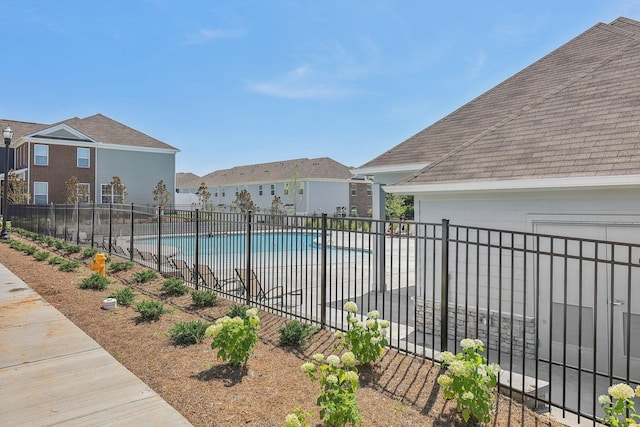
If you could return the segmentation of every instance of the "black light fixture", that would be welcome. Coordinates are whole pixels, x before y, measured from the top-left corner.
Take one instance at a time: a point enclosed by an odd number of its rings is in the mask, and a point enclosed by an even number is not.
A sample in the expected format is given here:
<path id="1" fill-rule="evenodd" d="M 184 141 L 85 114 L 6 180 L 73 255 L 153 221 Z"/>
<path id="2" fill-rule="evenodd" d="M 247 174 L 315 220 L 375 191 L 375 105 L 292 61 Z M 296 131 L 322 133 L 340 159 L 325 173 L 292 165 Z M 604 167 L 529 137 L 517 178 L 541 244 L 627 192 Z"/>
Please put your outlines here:
<path id="1" fill-rule="evenodd" d="M 2 229 L 0 232 L 0 239 L 8 239 L 9 235 L 6 227 L 7 205 L 8 181 L 9 152 L 9 148 L 12 141 L 13 132 L 8 125 L 3 131 L 3 136 L 5 145 L 4 166 L 3 200 L 2 207 Z"/>

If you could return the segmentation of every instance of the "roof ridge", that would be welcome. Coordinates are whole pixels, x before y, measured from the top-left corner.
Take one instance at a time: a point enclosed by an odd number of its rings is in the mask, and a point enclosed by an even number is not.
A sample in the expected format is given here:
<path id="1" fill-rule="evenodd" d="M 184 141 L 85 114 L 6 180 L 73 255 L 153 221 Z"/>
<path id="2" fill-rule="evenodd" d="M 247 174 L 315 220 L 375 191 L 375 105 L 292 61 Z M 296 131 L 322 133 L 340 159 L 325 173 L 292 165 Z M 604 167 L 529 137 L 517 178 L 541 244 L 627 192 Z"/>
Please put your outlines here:
<path id="1" fill-rule="evenodd" d="M 457 146 L 416 173 L 402 181 L 406 182 L 410 182 L 424 172 L 431 169 L 464 150 L 489 134 L 502 127 L 536 106 L 541 104 L 549 98 L 574 84 L 576 82 L 592 74 L 595 70 L 608 63 L 614 57 L 622 54 L 630 48 L 640 45 L 640 37 L 634 37 L 634 41 L 621 47 L 594 64 L 584 71 L 577 74 L 563 83 L 550 90 L 540 97 L 524 106 L 516 112 L 504 118 L 475 136 L 463 144 Z M 598 26 L 602 25 L 603 28 L 611 24 L 598 24 Z"/>

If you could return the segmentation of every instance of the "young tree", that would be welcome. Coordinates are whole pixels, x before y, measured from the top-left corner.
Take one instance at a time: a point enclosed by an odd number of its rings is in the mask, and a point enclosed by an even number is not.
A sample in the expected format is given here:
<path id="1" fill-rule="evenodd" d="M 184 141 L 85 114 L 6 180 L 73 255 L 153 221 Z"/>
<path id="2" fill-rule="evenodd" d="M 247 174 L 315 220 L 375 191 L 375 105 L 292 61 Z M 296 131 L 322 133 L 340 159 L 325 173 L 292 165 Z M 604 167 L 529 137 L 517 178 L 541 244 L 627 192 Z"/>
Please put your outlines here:
<path id="1" fill-rule="evenodd" d="M 202 182 L 196 193 L 197 196 L 200 204 L 203 208 L 206 208 L 206 206 L 211 196 L 211 194 L 208 190 L 208 189 L 207 185 L 203 182 Z"/>
<path id="2" fill-rule="evenodd" d="M 76 205 L 83 201 L 90 202 L 90 194 L 85 187 L 78 182 L 78 178 L 76 176 L 72 176 L 65 184 L 66 188 L 66 203 Z"/>
<path id="3" fill-rule="evenodd" d="M 26 181 L 18 176 L 13 170 L 10 170 L 8 174 L 7 201 L 8 203 L 13 204 L 25 204 L 29 203 L 30 199 L 30 195 L 28 191 L 28 185 Z"/>
<path id="4" fill-rule="evenodd" d="M 126 191 L 126 187 L 118 176 L 113 176 L 111 181 L 109 185 L 111 191 L 112 199 L 113 203 L 124 203 L 126 196 L 128 195 Z"/>
<path id="5" fill-rule="evenodd" d="M 250 194 L 246 189 L 242 189 L 238 194 L 236 199 L 234 203 L 241 211 L 241 212 L 245 212 L 249 210 L 254 210 L 255 206 Z"/>
<path id="6" fill-rule="evenodd" d="M 284 192 L 290 205 L 294 207 L 294 215 L 297 211 L 299 206 L 303 198 L 303 183 L 299 179 L 298 169 L 296 164 L 293 170 L 292 178 L 291 178 L 290 182 L 286 183 Z"/>
<path id="7" fill-rule="evenodd" d="M 152 192 L 154 200 L 158 205 L 165 207 L 169 203 L 171 199 L 171 195 L 167 189 L 166 184 L 161 179 Z"/>

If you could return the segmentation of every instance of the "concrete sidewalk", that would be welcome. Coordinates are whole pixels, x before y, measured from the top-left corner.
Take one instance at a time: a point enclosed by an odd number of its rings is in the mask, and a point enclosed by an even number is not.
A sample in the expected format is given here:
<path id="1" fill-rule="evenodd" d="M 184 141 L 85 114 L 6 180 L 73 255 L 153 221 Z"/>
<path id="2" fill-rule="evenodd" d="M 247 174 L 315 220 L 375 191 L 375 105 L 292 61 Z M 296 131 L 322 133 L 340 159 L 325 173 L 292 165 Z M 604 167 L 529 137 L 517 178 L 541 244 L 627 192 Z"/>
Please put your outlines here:
<path id="1" fill-rule="evenodd" d="M 0 263 L 0 424 L 8 426 L 87 426 L 91 425 L 108 426 L 191 426 L 189 422 L 144 383 L 119 363 L 93 340 Z"/>

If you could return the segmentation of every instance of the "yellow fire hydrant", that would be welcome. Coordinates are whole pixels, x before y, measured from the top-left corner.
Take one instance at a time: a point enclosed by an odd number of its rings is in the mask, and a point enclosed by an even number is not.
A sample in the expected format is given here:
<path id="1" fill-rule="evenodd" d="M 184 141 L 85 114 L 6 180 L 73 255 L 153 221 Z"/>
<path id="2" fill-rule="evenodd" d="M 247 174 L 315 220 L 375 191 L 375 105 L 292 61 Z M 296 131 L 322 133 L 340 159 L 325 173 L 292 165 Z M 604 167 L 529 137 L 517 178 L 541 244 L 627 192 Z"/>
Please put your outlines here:
<path id="1" fill-rule="evenodd" d="M 95 262 L 93 262 L 90 266 L 91 270 L 98 272 L 101 276 L 105 277 L 106 275 L 106 255 L 102 253 L 99 253 L 95 255 Z"/>

